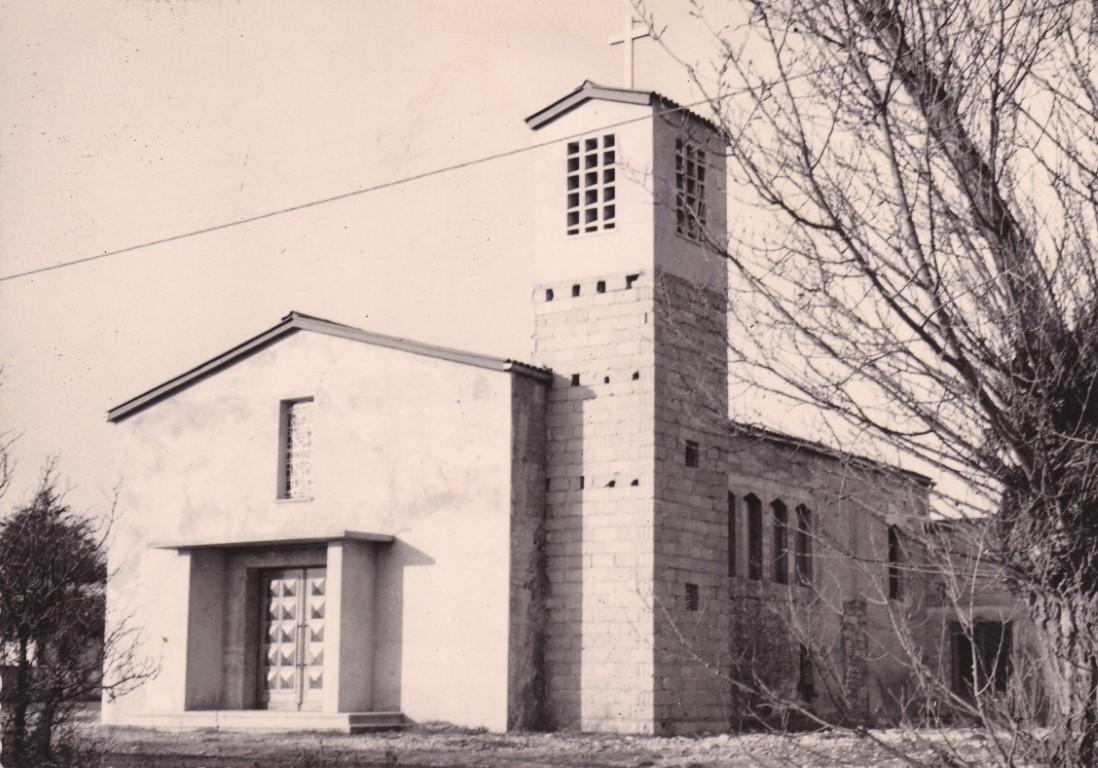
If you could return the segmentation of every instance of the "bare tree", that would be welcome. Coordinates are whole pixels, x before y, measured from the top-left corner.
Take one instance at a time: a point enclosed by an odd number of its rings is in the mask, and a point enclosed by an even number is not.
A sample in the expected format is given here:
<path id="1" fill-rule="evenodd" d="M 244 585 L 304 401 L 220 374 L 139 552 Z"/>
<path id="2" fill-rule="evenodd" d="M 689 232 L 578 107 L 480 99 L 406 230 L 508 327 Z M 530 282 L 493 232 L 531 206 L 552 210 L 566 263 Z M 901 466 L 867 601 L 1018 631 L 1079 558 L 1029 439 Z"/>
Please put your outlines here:
<path id="1" fill-rule="evenodd" d="M 956 480 L 960 492 L 937 497 L 936 506 L 968 521 L 949 530 L 967 543 L 955 548 L 914 524 L 909 531 L 959 610 L 969 588 L 948 575 L 951 567 L 971 576 L 990 566 L 1025 604 L 1036 628 L 1051 729 L 1003 752 L 1003 762 L 1040 758 L 1065 767 L 1098 765 L 1098 147 L 1098 5 L 1065 0 L 742 0 L 718 25 L 711 9 L 694 2 L 697 17 L 709 22 L 716 44 L 712 71 L 688 67 L 728 136 L 732 170 L 743 205 L 767 209 L 769 217 L 741 216 L 733 233 L 714 233 L 709 243 L 733 268 L 731 368 L 753 387 L 812 405 L 836 438 L 871 435 L 882 455 L 901 455 L 909 465 Z M 951 702 L 1000 734 L 1011 727 L 977 702 Z"/>
<path id="2" fill-rule="evenodd" d="M 3 763 L 12 767 L 52 765 L 55 758 L 55 736 L 68 723 L 80 703 L 98 695 L 102 689 L 113 694 L 136 686 L 151 674 L 151 668 L 138 662 L 134 654 L 133 634 L 123 622 L 105 636 L 106 539 L 110 524 L 97 525 L 84 515 L 74 512 L 57 492 L 52 462 L 47 467 L 32 500 L 0 521 L 0 639 L 15 673 L 12 684 L 4 690 Z"/>

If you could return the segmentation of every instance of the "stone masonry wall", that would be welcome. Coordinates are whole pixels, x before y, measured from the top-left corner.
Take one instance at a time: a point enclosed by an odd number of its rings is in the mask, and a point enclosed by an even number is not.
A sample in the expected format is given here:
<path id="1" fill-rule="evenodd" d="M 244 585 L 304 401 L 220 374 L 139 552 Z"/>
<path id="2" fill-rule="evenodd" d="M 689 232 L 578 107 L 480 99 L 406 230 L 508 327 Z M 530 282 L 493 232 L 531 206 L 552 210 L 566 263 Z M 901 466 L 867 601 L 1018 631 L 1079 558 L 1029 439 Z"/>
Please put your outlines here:
<path id="1" fill-rule="evenodd" d="M 915 575 L 905 581 L 904 598 L 893 601 L 887 600 L 886 530 L 890 522 L 913 527 L 926 518 L 927 488 L 917 478 L 859 461 L 844 460 L 811 447 L 777 436 L 757 435 L 735 428 L 729 442 L 728 487 L 737 500 L 737 573 L 733 580 L 733 610 L 732 653 L 735 658 L 753 657 L 757 670 L 767 670 L 768 684 L 784 696 L 799 698 L 797 661 L 801 644 L 811 650 L 815 695 L 805 701 L 814 711 L 831 718 L 868 722 L 887 718 L 890 704 L 902 697 L 911 669 L 896 625 L 919 629 L 923 589 Z M 810 584 L 797 584 L 792 552 L 788 558 L 787 585 L 774 580 L 774 521 L 771 503 L 778 498 L 788 507 L 790 526 L 795 522 L 795 508 L 802 503 L 812 514 Z M 753 494 L 762 502 L 762 579 L 747 579 L 747 517 L 744 496 Z M 754 640 L 760 610 L 774 617 L 785 628 L 774 632 L 777 641 L 760 644 Z M 789 528 L 787 546 L 794 547 L 794 531 Z M 757 608 L 748 608 L 747 601 L 757 602 Z"/>
<path id="2" fill-rule="evenodd" d="M 662 733 L 722 730 L 753 715 L 735 700 L 730 679 L 735 659 L 752 658 L 753 671 L 787 697 L 799 697 L 799 645 L 809 646 L 815 674 L 814 710 L 875 713 L 902 686 L 905 673 L 887 613 L 877 607 L 884 574 L 881 545 L 888 521 L 925 513 L 925 488 L 891 473 L 848 462 L 777 436 L 747 436 L 731 429 L 726 417 L 724 299 L 673 275 L 637 273 L 539 287 L 534 359 L 556 371 L 548 396 L 546 542 L 548 586 L 545 661 L 548 723 L 551 727 Z M 813 583 L 797 585 L 790 552 L 785 584 L 775 581 L 773 501 L 780 498 L 789 510 L 788 546 L 792 549 L 796 506 L 804 503 L 813 518 Z M 763 579 L 746 579 L 747 535 L 743 497 L 753 492 L 763 504 Z M 736 575 L 728 577 L 727 493 L 737 498 Z M 697 444 L 697 467 L 686 465 L 686 442 Z M 860 599 L 867 611 L 832 609 Z"/>
<path id="3" fill-rule="evenodd" d="M 707 291 L 671 274 L 659 273 L 656 283 L 656 472 L 655 613 L 657 730 L 667 733 L 722 730 L 728 727 L 730 702 L 728 678 L 729 650 L 729 600 L 727 570 L 727 375 L 726 300 L 722 294 Z M 687 466 L 687 442 L 697 445 L 697 467 Z"/>
<path id="4" fill-rule="evenodd" d="M 654 409 L 653 296 L 649 274 L 601 276 L 580 281 L 542 286 L 536 292 L 535 362 L 553 368 L 555 375 L 548 397 L 546 544 L 549 613 L 545 652 L 550 727 L 633 732 L 653 731 L 651 582 L 653 573 L 653 413 Z"/>

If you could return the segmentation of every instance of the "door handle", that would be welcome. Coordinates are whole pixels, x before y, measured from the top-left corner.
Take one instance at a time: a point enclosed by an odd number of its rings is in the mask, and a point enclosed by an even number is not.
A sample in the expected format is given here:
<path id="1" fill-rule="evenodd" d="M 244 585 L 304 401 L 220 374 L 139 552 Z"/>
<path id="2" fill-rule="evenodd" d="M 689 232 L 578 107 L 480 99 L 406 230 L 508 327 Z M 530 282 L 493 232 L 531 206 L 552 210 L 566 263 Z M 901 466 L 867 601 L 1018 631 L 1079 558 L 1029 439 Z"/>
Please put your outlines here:
<path id="1" fill-rule="evenodd" d="M 306 648 L 305 633 L 307 625 L 303 623 L 297 625 L 296 652 L 296 666 L 302 668 L 306 666 L 304 657 Z"/>

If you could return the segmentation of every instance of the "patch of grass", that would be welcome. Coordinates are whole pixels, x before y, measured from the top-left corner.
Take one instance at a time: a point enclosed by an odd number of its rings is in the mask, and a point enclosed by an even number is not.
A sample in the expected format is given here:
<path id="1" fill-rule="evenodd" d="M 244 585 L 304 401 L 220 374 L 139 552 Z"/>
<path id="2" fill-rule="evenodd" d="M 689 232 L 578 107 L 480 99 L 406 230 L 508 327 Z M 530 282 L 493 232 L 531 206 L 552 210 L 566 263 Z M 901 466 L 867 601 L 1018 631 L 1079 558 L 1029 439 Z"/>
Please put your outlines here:
<path id="1" fill-rule="evenodd" d="M 338 734 L 211 731 L 177 733 L 133 728 L 100 728 L 96 731 L 109 745 L 107 761 L 85 763 L 86 768 L 352 768 L 517 768 L 562 768 L 580 765 L 589 768 L 747 768 L 811 765 L 820 768 L 859 766 L 901 768 L 904 764 L 869 742 L 844 734 L 822 732 L 789 736 L 761 734 L 661 737 L 607 734 L 557 733 L 494 733 L 431 722 L 405 731 L 354 735 Z M 879 732 L 886 741 L 903 738 L 899 732 Z M 980 745 L 974 744 L 973 764 L 979 764 Z M 950 733 L 954 742 L 964 738 L 964 733 Z"/>

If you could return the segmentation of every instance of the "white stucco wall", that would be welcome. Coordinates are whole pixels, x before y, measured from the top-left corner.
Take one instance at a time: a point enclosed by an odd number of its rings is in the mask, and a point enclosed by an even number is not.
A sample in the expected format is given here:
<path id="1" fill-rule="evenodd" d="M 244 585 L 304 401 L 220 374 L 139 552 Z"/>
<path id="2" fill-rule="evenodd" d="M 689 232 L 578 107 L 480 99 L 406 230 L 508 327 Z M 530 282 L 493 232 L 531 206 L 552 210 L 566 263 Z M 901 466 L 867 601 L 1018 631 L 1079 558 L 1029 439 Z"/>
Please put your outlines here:
<path id="1" fill-rule="evenodd" d="M 534 135 L 535 142 L 559 141 L 537 150 L 527 161 L 534 181 L 527 194 L 528 210 L 534 212 L 529 221 L 528 257 L 535 266 L 534 282 L 551 284 L 603 275 L 621 274 L 652 270 L 652 254 L 654 210 L 652 195 L 652 121 L 644 117 L 652 114 L 652 107 L 592 100 L 541 128 Z M 601 136 L 614 133 L 617 160 L 616 205 L 616 224 L 613 230 L 570 236 L 566 234 L 567 139 Z"/>
<path id="2" fill-rule="evenodd" d="M 154 543 L 292 538 L 340 529 L 392 534 L 397 542 L 378 547 L 372 702 L 375 710 L 400 709 L 413 720 L 441 720 L 502 730 L 506 726 L 511 419 L 511 374 L 429 358 L 309 332 L 299 332 L 115 425 L 124 434 L 122 514 L 110 552 L 109 608 L 117 617 L 130 612 L 143 635 L 142 652 L 161 663 L 161 675 L 134 693 L 104 707 L 106 721 L 124 719 L 126 712 L 180 711 L 184 699 L 189 555 L 149 547 Z M 280 400 L 313 396 L 312 501 L 276 500 Z"/>

